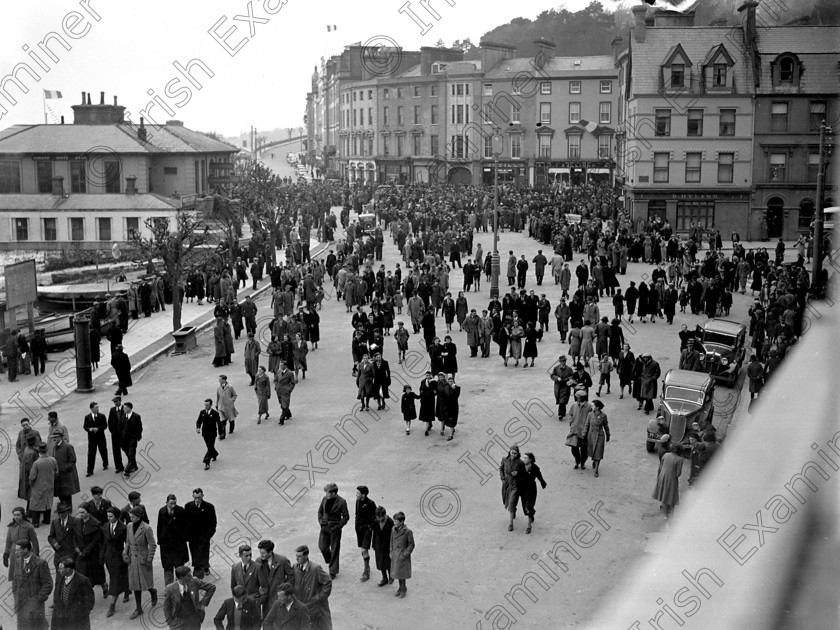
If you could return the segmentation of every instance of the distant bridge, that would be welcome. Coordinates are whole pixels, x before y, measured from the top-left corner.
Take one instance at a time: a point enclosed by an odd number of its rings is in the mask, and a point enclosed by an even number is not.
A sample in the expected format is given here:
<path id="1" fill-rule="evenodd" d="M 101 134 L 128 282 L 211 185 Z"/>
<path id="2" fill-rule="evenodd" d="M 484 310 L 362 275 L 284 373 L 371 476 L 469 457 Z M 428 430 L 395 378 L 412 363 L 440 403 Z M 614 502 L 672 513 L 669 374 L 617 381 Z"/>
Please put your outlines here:
<path id="1" fill-rule="evenodd" d="M 262 151 L 287 144 L 298 142 L 306 138 L 306 136 L 301 135 L 297 136 L 294 136 L 290 139 L 278 140 L 264 144 L 259 146 L 259 151 Z"/>

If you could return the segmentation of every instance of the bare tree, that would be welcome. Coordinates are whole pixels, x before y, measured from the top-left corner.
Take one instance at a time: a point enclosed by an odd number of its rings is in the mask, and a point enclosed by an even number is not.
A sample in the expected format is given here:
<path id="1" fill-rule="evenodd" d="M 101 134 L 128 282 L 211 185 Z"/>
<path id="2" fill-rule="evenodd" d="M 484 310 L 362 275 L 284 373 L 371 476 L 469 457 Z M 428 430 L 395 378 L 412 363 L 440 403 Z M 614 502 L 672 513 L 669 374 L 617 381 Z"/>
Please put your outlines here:
<path id="1" fill-rule="evenodd" d="M 174 230 L 170 230 L 170 222 L 168 218 L 150 218 L 144 222 L 151 235 L 147 237 L 137 233 L 131 234 L 131 241 L 139 250 L 144 261 L 155 258 L 161 259 L 171 282 L 173 299 L 172 307 L 173 331 L 180 329 L 182 325 L 181 320 L 182 307 L 180 298 L 186 272 L 193 264 L 201 248 L 208 240 L 208 228 L 195 214 L 178 210 L 175 219 Z"/>
<path id="2" fill-rule="evenodd" d="M 251 226 L 252 232 L 262 234 L 270 244 L 269 251 L 272 266 L 276 264 L 276 249 L 278 238 L 287 216 L 287 201 L 280 178 L 261 162 L 249 161 L 239 166 L 238 182 L 234 190 L 234 197 L 239 200 L 241 207 Z"/>

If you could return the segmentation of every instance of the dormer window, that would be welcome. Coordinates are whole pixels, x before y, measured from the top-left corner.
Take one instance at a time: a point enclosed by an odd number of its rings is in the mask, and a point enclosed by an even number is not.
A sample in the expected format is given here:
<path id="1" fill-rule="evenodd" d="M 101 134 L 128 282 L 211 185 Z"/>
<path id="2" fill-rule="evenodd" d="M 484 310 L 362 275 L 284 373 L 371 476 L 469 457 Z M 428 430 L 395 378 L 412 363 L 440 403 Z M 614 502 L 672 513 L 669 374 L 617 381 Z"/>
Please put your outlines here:
<path id="1" fill-rule="evenodd" d="M 679 87 L 683 87 L 685 84 L 685 65 L 680 63 L 676 63 L 671 65 L 671 88 Z"/>
<path id="2" fill-rule="evenodd" d="M 771 62 L 771 70 L 773 86 L 781 86 L 798 87 L 803 69 L 801 62 L 797 56 L 791 53 L 784 53 L 777 57 L 775 61 Z"/>
<path id="3" fill-rule="evenodd" d="M 726 64 L 716 63 L 713 67 L 713 79 L 712 83 L 714 87 L 727 87 L 727 72 L 728 68 Z"/>
<path id="4" fill-rule="evenodd" d="M 794 78 L 795 62 L 792 57 L 784 57 L 779 64 L 779 77 L 781 82 L 786 83 L 792 83 Z"/>
<path id="5" fill-rule="evenodd" d="M 703 73 L 703 82 L 706 89 L 710 89 L 718 91 L 729 91 L 733 89 L 734 85 L 733 77 L 730 72 L 735 66 L 734 60 L 722 43 L 710 49 L 702 63 Z"/>

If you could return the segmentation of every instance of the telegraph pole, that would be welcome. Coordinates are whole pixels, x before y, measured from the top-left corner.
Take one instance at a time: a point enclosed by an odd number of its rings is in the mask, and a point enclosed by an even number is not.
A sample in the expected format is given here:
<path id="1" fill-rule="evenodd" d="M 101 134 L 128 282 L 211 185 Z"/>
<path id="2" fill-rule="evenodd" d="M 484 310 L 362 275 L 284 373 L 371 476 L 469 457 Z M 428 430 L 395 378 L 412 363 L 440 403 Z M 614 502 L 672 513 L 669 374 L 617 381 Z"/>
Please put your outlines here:
<path id="1" fill-rule="evenodd" d="M 817 183 L 815 217 L 814 223 L 812 271 L 811 282 L 813 297 L 821 297 L 825 288 L 821 286 L 820 278 L 822 271 L 824 221 L 823 205 L 825 182 L 825 174 L 827 158 L 826 134 L 831 132 L 827 127 L 825 120 L 823 120 L 820 129 L 819 154 L 819 163 L 817 177 Z"/>

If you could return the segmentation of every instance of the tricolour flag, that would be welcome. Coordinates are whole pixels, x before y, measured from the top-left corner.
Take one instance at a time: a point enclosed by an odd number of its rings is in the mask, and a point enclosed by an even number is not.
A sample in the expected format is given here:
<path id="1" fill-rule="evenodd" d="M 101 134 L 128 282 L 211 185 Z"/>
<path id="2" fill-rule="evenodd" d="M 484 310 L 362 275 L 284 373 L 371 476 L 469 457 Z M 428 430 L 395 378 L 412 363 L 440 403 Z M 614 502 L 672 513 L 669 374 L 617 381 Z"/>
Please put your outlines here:
<path id="1" fill-rule="evenodd" d="M 327 32 L 337 31 L 337 26 L 335 25 L 327 25 Z"/>
<path id="2" fill-rule="evenodd" d="M 60 91 L 44 90 L 44 97 L 47 99 L 60 99 L 62 98 L 62 94 Z"/>
<path id="3" fill-rule="evenodd" d="M 598 128 L 598 124 L 588 121 L 584 119 L 580 119 L 580 123 L 584 128 L 587 132 L 593 133 Z"/>

